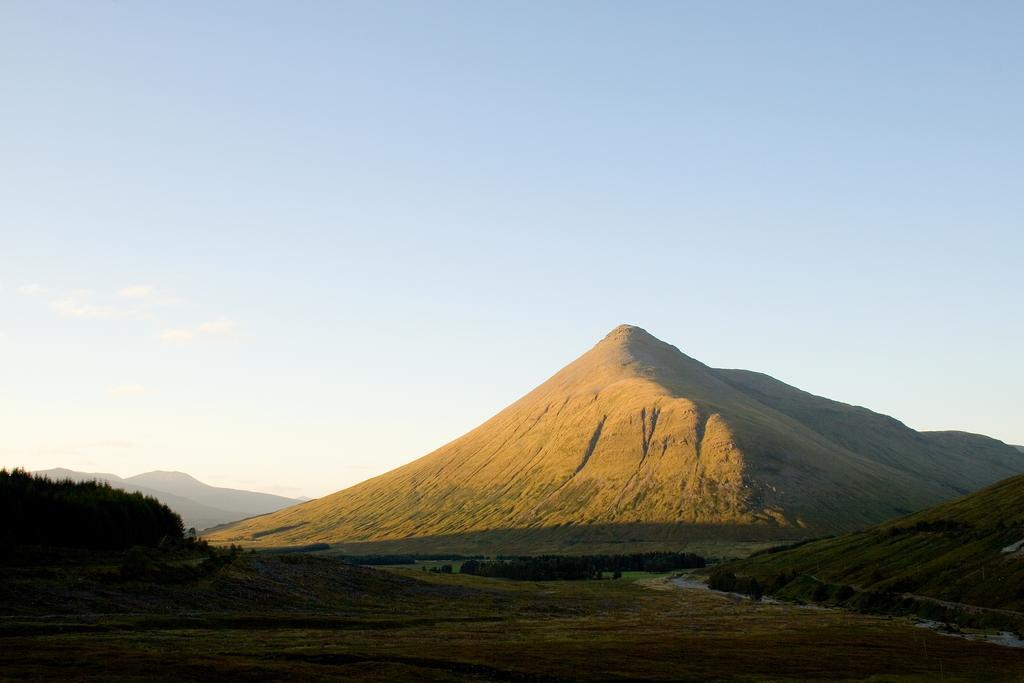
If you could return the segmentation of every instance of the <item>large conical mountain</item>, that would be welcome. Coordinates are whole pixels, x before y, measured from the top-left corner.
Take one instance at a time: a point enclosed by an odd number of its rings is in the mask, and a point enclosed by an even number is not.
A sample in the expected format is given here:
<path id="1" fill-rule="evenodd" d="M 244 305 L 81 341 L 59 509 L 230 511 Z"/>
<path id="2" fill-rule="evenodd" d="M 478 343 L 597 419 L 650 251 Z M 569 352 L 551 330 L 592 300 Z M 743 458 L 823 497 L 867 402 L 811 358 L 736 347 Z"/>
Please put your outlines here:
<path id="1" fill-rule="evenodd" d="M 535 534 L 599 528 L 601 539 L 627 542 L 725 534 L 734 538 L 793 537 L 858 528 L 942 501 L 1024 470 L 1024 457 L 1015 449 L 986 437 L 953 432 L 920 433 L 887 416 L 808 394 L 760 373 L 712 369 L 636 327 L 623 325 L 533 391 L 469 433 L 408 465 L 321 499 L 234 524 L 211 535 L 212 540 L 277 545 L 317 542 L 364 541 L 443 536 L 471 538 L 526 529 Z"/>

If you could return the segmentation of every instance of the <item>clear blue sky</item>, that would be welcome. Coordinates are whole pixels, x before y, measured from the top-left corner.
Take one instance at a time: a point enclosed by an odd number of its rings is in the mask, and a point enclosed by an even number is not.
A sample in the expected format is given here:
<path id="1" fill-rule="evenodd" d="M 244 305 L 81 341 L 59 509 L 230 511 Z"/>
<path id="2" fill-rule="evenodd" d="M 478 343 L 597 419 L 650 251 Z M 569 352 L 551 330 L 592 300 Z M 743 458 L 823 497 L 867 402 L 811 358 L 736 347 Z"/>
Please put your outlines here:
<path id="1" fill-rule="evenodd" d="M 415 458 L 468 430 L 534 386 L 622 322 L 637 324 L 711 366 L 759 369 L 806 390 L 894 415 L 917 429 L 965 429 L 1024 444 L 1024 86 L 1024 2 L 864 2 L 621 3 L 61 2 L 7 0 L 0 13 L 0 464 L 135 473 L 153 468 L 186 470 L 211 483 L 321 495 Z"/>

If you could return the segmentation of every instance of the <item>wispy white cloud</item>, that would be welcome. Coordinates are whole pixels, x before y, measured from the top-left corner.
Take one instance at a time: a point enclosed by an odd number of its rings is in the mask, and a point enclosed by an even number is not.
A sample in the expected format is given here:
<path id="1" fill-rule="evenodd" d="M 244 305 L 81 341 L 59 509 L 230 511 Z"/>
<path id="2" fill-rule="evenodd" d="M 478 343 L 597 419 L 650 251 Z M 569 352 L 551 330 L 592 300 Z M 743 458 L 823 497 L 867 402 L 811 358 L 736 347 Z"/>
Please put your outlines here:
<path id="1" fill-rule="evenodd" d="M 34 295 L 46 292 L 46 288 L 37 283 L 23 284 L 16 289 L 18 293 L 26 295 Z"/>
<path id="2" fill-rule="evenodd" d="M 132 299 L 147 299 L 153 297 L 155 289 L 152 285 L 144 284 L 137 284 L 124 287 L 118 291 L 120 297 Z"/>
<path id="3" fill-rule="evenodd" d="M 160 335 L 160 340 L 166 344 L 186 344 L 192 342 L 196 336 L 194 331 L 187 329 L 169 329 L 164 331 Z"/>
<path id="4" fill-rule="evenodd" d="M 178 303 L 178 299 L 152 284 L 139 283 L 127 285 L 116 290 L 99 291 L 87 289 L 78 289 L 65 294 L 54 293 L 49 301 L 50 308 L 59 315 L 70 318 L 91 319 L 118 319 L 153 322 L 159 324 L 161 320 L 161 309 Z M 203 341 L 228 341 L 234 338 L 238 327 L 237 322 L 225 316 L 188 326 L 166 328 L 158 333 L 159 342 L 170 345 L 185 345 Z M 38 284 L 26 284 L 17 288 L 20 293 L 31 295 L 48 292 L 48 289 Z"/>
<path id="5" fill-rule="evenodd" d="M 226 340 L 233 337 L 237 328 L 237 323 L 232 320 L 223 318 L 217 320 L 205 322 L 189 328 L 176 328 L 164 330 L 160 335 L 160 340 L 166 344 L 179 345 L 214 339 Z"/>
<path id="6" fill-rule="evenodd" d="M 207 322 L 198 325 L 197 330 L 200 334 L 215 336 L 223 336 L 233 334 L 236 328 L 236 322 L 228 319 L 219 319 L 219 320 Z"/>
<path id="7" fill-rule="evenodd" d="M 110 388 L 110 394 L 117 397 L 131 397 L 140 396 L 147 393 L 147 390 L 145 386 L 140 384 L 123 384 Z"/>
<path id="8" fill-rule="evenodd" d="M 178 303 L 175 298 L 148 284 L 137 284 L 124 287 L 114 292 L 99 292 L 87 289 L 80 289 L 53 299 L 50 303 L 51 308 L 60 315 L 77 318 L 111 318 L 142 320 L 153 320 L 157 318 L 160 309 Z M 46 291 L 44 288 L 25 290 L 32 293 Z M 34 288 L 38 285 L 27 285 L 23 288 Z"/>
<path id="9" fill-rule="evenodd" d="M 95 293 L 89 290 L 77 290 L 67 296 L 52 301 L 51 306 L 56 312 L 67 317 L 88 318 L 107 318 L 124 317 L 132 314 L 132 312 L 107 304 L 97 303 Z"/>

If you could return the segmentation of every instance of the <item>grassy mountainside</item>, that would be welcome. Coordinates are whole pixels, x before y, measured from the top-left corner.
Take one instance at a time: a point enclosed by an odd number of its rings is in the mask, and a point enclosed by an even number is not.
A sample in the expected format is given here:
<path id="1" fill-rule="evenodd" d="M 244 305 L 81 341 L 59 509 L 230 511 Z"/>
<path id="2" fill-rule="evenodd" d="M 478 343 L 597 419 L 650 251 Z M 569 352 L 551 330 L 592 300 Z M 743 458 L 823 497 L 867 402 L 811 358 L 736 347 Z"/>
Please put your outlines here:
<path id="1" fill-rule="evenodd" d="M 702 535 L 748 539 L 791 538 L 858 528 L 948 499 L 973 488 L 1024 470 L 1024 460 L 1012 448 L 1000 445 L 975 451 L 974 444 L 941 443 L 884 416 L 812 396 L 757 373 L 712 369 L 636 327 L 620 326 L 584 355 L 480 427 L 417 461 L 330 496 L 214 531 L 210 540 L 266 545 L 346 541 L 376 541 L 528 530 L 539 535 L 562 535 L 565 528 L 599 527 L 621 543 L 646 542 L 636 529 L 656 528 L 665 547 Z"/>
<path id="2" fill-rule="evenodd" d="M 921 472 L 942 482 L 951 491 L 961 495 L 994 482 L 993 474 L 1002 473 L 1003 478 L 1022 471 L 1022 460 L 1011 446 L 986 436 L 957 431 L 917 432 L 895 419 L 869 410 L 810 394 L 761 373 L 742 370 L 714 370 L 718 376 L 764 404 L 792 418 L 845 449 L 912 476 Z"/>
<path id="3" fill-rule="evenodd" d="M 756 555 L 730 565 L 729 569 L 738 575 L 756 577 L 762 585 L 770 585 L 783 575 L 794 578 L 791 590 L 798 590 L 800 582 L 825 584 L 827 588 L 817 589 L 823 597 L 829 597 L 838 587 L 849 586 L 859 591 L 886 594 L 911 594 L 932 599 L 994 609 L 1024 612 L 1024 551 L 1003 552 L 1024 538 L 1024 476 L 1016 476 L 957 500 L 862 531 L 835 538 L 821 540 L 783 551 Z"/>

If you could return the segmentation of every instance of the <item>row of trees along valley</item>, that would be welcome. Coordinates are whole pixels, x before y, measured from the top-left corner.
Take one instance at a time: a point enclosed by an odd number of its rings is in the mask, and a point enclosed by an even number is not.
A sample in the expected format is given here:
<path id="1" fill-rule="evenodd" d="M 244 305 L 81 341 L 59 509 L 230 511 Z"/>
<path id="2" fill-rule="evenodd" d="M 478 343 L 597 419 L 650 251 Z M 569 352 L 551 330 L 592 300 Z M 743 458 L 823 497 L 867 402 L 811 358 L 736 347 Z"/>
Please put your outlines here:
<path id="1" fill-rule="evenodd" d="M 636 554 L 571 556 L 553 555 L 513 557 L 504 557 L 493 560 L 469 559 L 462 563 L 460 573 L 486 577 L 541 581 L 552 580 L 577 580 L 600 579 L 605 571 L 618 575 L 627 571 L 654 572 L 667 572 L 681 569 L 702 568 L 706 563 L 704 557 L 688 553 L 662 552 L 649 552 Z"/>

